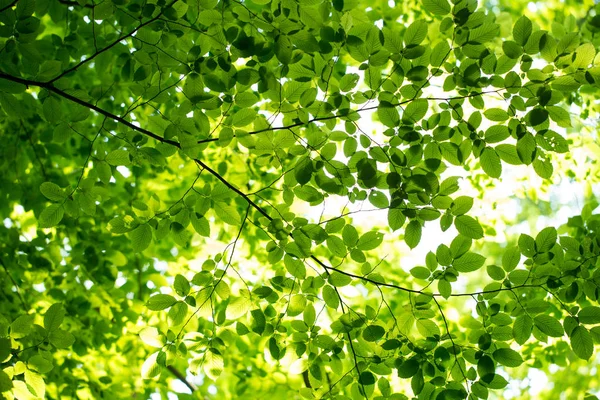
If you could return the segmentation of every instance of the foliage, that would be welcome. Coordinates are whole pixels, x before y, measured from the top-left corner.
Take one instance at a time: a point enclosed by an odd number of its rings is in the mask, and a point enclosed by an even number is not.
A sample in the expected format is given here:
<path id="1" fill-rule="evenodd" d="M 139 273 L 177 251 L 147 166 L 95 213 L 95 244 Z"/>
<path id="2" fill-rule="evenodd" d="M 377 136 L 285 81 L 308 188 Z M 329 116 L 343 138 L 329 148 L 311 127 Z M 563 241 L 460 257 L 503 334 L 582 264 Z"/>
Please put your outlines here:
<path id="1" fill-rule="evenodd" d="M 528 13 L 520 2 L 479 4 L 474 0 L 422 0 L 418 1 L 310 0 L 0 0 L 0 126 L 2 130 L 0 226 L 0 392 L 8 399 L 145 398 L 177 392 L 178 398 L 491 399 L 535 369 L 558 381 L 569 375 L 568 396 L 592 399 L 600 338 L 600 219 L 592 187 L 599 179 L 595 97 L 599 86 L 600 5 L 550 2 L 538 13 Z M 558 203 L 549 195 L 559 182 L 569 188 L 588 182 L 584 206 L 562 221 Z M 503 207 L 503 198 L 515 200 L 518 211 Z M 492 202 L 488 198 L 497 187 L 504 192 Z M 551 389 L 537 397 L 557 398 Z"/>

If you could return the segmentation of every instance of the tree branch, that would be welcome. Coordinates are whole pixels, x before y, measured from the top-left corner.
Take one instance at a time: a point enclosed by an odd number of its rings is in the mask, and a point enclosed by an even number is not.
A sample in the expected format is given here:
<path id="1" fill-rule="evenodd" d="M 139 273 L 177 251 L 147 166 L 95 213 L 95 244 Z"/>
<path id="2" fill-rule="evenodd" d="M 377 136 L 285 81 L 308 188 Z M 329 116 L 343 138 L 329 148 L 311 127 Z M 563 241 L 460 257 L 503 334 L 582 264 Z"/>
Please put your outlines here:
<path id="1" fill-rule="evenodd" d="M 1 9 L 0 8 L 0 13 L 1 13 L 11 8 L 16 5 L 16 3 L 20 0 L 14 0 L 14 1 Z"/>
<path id="2" fill-rule="evenodd" d="M 168 365 L 167 368 L 175 377 L 183 383 L 193 392 L 197 391 L 197 387 L 187 380 L 185 376 L 178 370 L 172 365 Z"/>

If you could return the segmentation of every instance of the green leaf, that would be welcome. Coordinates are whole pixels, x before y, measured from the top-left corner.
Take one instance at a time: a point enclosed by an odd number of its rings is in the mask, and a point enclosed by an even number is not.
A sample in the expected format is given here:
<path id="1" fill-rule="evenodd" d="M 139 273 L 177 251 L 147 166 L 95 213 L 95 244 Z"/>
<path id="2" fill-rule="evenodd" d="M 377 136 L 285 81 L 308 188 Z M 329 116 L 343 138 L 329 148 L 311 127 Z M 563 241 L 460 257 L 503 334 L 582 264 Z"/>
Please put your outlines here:
<path id="1" fill-rule="evenodd" d="M 157 362 L 157 358 L 160 352 L 160 351 L 152 354 L 145 360 L 141 367 L 141 375 L 143 379 L 149 379 L 158 376 L 160 373 L 162 368 L 160 366 Z"/>
<path id="2" fill-rule="evenodd" d="M 416 247 L 419 243 L 421 239 L 422 231 L 422 227 L 420 222 L 416 220 L 412 220 L 406 227 L 404 237 L 405 242 L 411 249 Z"/>
<path id="3" fill-rule="evenodd" d="M 494 148 L 497 154 L 499 155 L 500 159 L 506 163 L 513 165 L 521 165 L 522 163 L 515 146 L 511 144 L 501 144 Z"/>
<path id="4" fill-rule="evenodd" d="M 467 215 L 462 215 L 455 218 L 454 224 L 459 233 L 463 235 L 472 239 L 479 239 L 483 237 L 483 230 L 478 221 L 471 217 Z"/>
<path id="5" fill-rule="evenodd" d="M 141 252 L 147 248 L 150 244 L 152 240 L 152 228 L 147 224 L 142 224 L 132 231 L 127 234 L 131 240 L 132 248 L 134 252 Z"/>
<path id="6" fill-rule="evenodd" d="M 447 0 L 422 0 L 422 3 L 425 10 L 435 15 L 445 15 L 450 13 L 451 9 L 450 5 Z"/>
<path id="7" fill-rule="evenodd" d="M 169 326 L 177 326 L 182 324 L 185 320 L 187 315 L 188 310 L 188 306 L 185 302 L 179 301 L 173 305 L 169 311 L 168 314 Z M 231 303 L 228 307 L 228 310 L 231 305 Z"/>
<path id="8" fill-rule="evenodd" d="M 533 328 L 534 324 L 533 320 L 530 316 L 526 315 L 521 315 L 515 319 L 512 332 L 515 340 L 518 344 L 522 345 L 530 338 Z"/>
<path id="9" fill-rule="evenodd" d="M 387 126 L 392 128 L 397 127 L 400 121 L 400 117 L 397 108 L 389 103 L 384 102 L 379 105 L 377 109 L 378 116 L 381 123 Z"/>
<path id="10" fill-rule="evenodd" d="M 425 21 L 421 20 L 417 20 L 410 25 L 406 30 L 404 36 L 404 41 L 406 46 L 419 45 L 426 38 L 428 29 L 428 25 Z"/>
<path id="11" fill-rule="evenodd" d="M 182 275 L 178 273 L 175 277 L 174 281 L 174 285 L 173 287 L 175 291 L 179 296 L 184 297 L 188 295 L 190 290 L 190 284 L 188 280 Z"/>
<path id="12" fill-rule="evenodd" d="M 131 164 L 130 153 L 126 150 L 118 149 L 114 150 L 107 154 L 105 161 L 109 164 L 115 166 L 127 166 Z"/>
<path id="13" fill-rule="evenodd" d="M 44 327 L 50 332 L 57 330 L 61 324 L 64 319 L 65 311 L 61 303 L 55 303 L 49 307 L 44 316 Z"/>
<path id="14" fill-rule="evenodd" d="M 227 224 L 237 226 L 241 223 L 241 218 L 236 208 L 232 206 L 222 202 L 216 202 L 214 205 L 214 210 L 218 218 Z"/>
<path id="15" fill-rule="evenodd" d="M 428 101 L 424 99 L 418 99 L 409 103 L 405 108 L 402 117 L 402 121 L 409 123 L 417 123 L 426 115 L 428 107 Z"/>
<path id="16" fill-rule="evenodd" d="M 401 228 L 404 224 L 406 220 L 406 216 L 404 214 L 401 209 L 394 208 L 390 208 L 388 211 L 388 224 L 392 231 L 395 231 Z"/>
<path id="17" fill-rule="evenodd" d="M 160 333 L 157 328 L 153 327 L 146 327 L 140 331 L 139 336 L 142 341 L 146 344 L 152 347 L 158 348 L 162 348 L 164 345 L 164 337 Z"/>
<path id="18" fill-rule="evenodd" d="M 486 258 L 483 256 L 472 252 L 468 252 L 456 259 L 455 259 L 452 265 L 457 271 L 462 272 L 471 272 L 476 270 L 482 267 L 485 262 Z"/>
<path id="19" fill-rule="evenodd" d="M 546 109 L 549 113 L 550 118 L 559 126 L 564 128 L 568 128 L 572 126 L 571 121 L 570 115 L 568 111 L 561 107 L 555 106 L 547 106 Z"/>
<path id="20" fill-rule="evenodd" d="M 0 370 L 0 393 L 8 391 L 12 389 L 13 385 L 11 378 L 2 370 Z"/>
<path id="21" fill-rule="evenodd" d="M 558 320 L 548 315 L 537 315 L 534 319 L 534 325 L 543 333 L 551 337 L 561 337 L 565 334 L 562 326 Z"/>
<path id="22" fill-rule="evenodd" d="M 190 215 L 190 221 L 195 231 L 202 236 L 206 237 L 210 237 L 210 225 L 207 219 L 202 216 L 199 216 L 197 213 L 193 212 Z"/>
<path id="23" fill-rule="evenodd" d="M 493 357 L 498 363 L 507 367 L 516 367 L 520 366 L 523 362 L 523 360 L 519 353 L 509 348 L 502 348 L 493 352 Z"/>
<path id="24" fill-rule="evenodd" d="M 243 127 L 248 125 L 252 123 L 256 118 L 257 114 L 254 109 L 247 108 L 243 108 L 234 114 L 232 120 L 232 124 L 237 127 Z"/>
<path id="25" fill-rule="evenodd" d="M 508 113 L 506 111 L 499 108 L 491 108 L 484 111 L 484 115 L 488 120 L 492 121 L 501 122 L 506 121 L 509 117 Z"/>
<path id="26" fill-rule="evenodd" d="M 352 281 L 351 277 L 336 271 L 334 271 L 328 276 L 328 281 L 332 286 L 337 287 L 342 287 L 348 285 Z"/>
<path id="27" fill-rule="evenodd" d="M 71 347 L 74 344 L 75 340 L 74 336 L 70 332 L 60 329 L 52 331 L 49 335 L 49 340 L 52 345 L 59 349 L 63 349 Z"/>
<path id="28" fill-rule="evenodd" d="M 536 253 L 536 244 L 534 240 L 531 236 L 525 234 L 521 234 L 518 240 L 519 249 L 522 254 L 527 257 L 533 257 Z"/>
<path id="29" fill-rule="evenodd" d="M 373 342 L 378 340 L 383 337 L 385 333 L 385 329 L 381 326 L 377 325 L 368 325 L 363 331 L 362 335 L 363 339 L 364 339 L 369 342 Z"/>
<path id="30" fill-rule="evenodd" d="M 515 269 L 518 265 L 520 261 L 521 255 L 518 247 L 514 246 L 509 246 L 504 252 L 502 258 L 502 266 L 505 271 L 509 272 Z"/>
<path id="31" fill-rule="evenodd" d="M 40 192 L 47 198 L 52 201 L 58 201 L 56 202 L 65 201 L 66 195 L 61 188 L 57 185 L 51 182 L 45 182 L 40 185 Z"/>
<path id="32" fill-rule="evenodd" d="M 41 212 L 38 220 L 38 224 L 40 228 L 48 228 L 53 227 L 59 224 L 62 220 L 64 216 L 64 206 L 61 204 L 51 204 Z"/>
<path id="33" fill-rule="evenodd" d="M 371 231 L 362 235 L 359 240 L 357 246 L 359 250 L 366 251 L 376 249 L 382 243 L 384 235 L 381 232 Z"/>
<path id="34" fill-rule="evenodd" d="M 548 227 L 540 231 L 536 237 L 535 240 L 537 251 L 538 253 L 549 252 L 553 248 L 556 243 L 558 237 L 556 229 L 552 227 Z"/>
<path id="35" fill-rule="evenodd" d="M 487 143 L 497 143 L 503 141 L 509 137 L 510 133 L 508 127 L 501 125 L 494 125 L 486 130 L 485 135 L 485 139 Z M 498 149 L 499 146 L 495 148 Z"/>
<path id="36" fill-rule="evenodd" d="M 441 279 L 439 280 L 438 281 L 438 292 L 446 299 L 447 299 L 451 296 L 452 292 L 452 288 L 450 282 L 449 282 L 445 279 Z"/>
<path id="37" fill-rule="evenodd" d="M 10 331 L 11 337 L 16 339 L 24 337 L 31 333 L 32 326 L 34 318 L 34 315 L 22 315 L 17 318 L 11 323 L 10 327 Z"/>
<path id="38" fill-rule="evenodd" d="M 173 296 L 164 294 L 156 294 L 149 298 L 148 302 L 146 304 L 147 308 L 153 311 L 158 311 L 163 310 L 174 305 L 177 301 Z"/>
<path id="39" fill-rule="evenodd" d="M 585 324 L 600 324 L 600 307 L 596 306 L 586 306 L 581 309 L 577 315 L 580 323 Z"/>
<path id="40" fill-rule="evenodd" d="M 592 337 L 588 330 L 582 326 L 576 326 L 570 336 L 571 347 L 576 355 L 580 358 L 585 360 L 589 360 L 593 356 L 594 345 Z"/>
<path id="41" fill-rule="evenodd" d="M 347 253 L 347 250 L 342 239 L 341 239 L 337 236 L 329 236 L 326 241 L 327 245 L 327 247 L 331 252 L 334 255 L 338 257 L 345 257 Z"/>
<path id="42" fill-rule="evenodd" d="M 493 178 L 498 178 L 501 176 L 502 168 L 500 158 L 494 149 L 490 147 L 485 147 L 480 156 L 480 161 L 482 168 L 486 173 L 489 176 Z"/>
<path id="43" fill-rule="evenodd" d="M 468 196 L 460 196 L 455 198 L 450 209 L 453 215 L 459 216 L 465 214 L 472 208 L 473 204 L 473 198 Z"/>
<path id="44" fill-rule="evenodd" d="M 532 22 L 525 16 L 521 16 L 516 22 L 513 28 L 513 37 L 516 43 L 522 46 L 526 44 L 532 32 Z"/>
<path id="45" fill-rule="evenodd" d="M 337 309 L 338 308 L 340 303 L 338 294 L 337 293 L 333 287 L 328 285 L 325 285 L 322 290 L 323 299 L 327 306 L 333 309 Z"/>

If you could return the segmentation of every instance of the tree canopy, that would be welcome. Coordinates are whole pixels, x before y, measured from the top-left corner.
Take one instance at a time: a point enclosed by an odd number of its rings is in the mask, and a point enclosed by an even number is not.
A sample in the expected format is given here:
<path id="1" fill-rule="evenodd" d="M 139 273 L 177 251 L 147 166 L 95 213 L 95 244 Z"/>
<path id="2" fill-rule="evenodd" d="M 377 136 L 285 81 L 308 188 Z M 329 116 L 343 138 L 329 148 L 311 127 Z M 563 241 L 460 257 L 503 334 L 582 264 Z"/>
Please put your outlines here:
<path id="1" fill-rule="evenodd" d="M 597 127 L 600 81 L 600 6 L 588 1 L 389 0 L 0 0 L 0 270 L 0 397 L 11 399 L 120 399 L 145 398 L 214 399 L 378 399 L 597 398 L 600 331 L 600 218 L 596 210 L 600 175 Z"/>

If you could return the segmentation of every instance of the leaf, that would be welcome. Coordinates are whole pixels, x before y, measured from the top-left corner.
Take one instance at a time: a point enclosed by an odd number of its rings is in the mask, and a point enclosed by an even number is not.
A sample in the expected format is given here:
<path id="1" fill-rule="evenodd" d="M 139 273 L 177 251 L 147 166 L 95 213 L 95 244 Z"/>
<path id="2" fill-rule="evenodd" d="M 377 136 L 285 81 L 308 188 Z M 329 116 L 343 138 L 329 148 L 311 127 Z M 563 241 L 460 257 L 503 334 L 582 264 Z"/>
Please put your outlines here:
<path id="1" fill-rule="evenodd" d="M 17 318 L 11 323 L 10 328 L 10 333 L 12 337 L 16 339 L 24 337 L 28 335 L 31 331 L 34 318 L 34 315 L 22 315 Z"/>
<path id="2" fill-rule="evenodd" d="M 236 208 L 230 205 L 220 202 L 214 203 L 214 210 L 217 216 L 225 223 L 230 225 L 239 226 L 241 223 L 241 218 Z"/>
<path id="3" fill-rule="evenodd" d="M 530 338 L 533 328 L 534 324 L 533 320 L 530 316 L 526 315 L 521 315 L 515 319 L 512 332 L 515 340 L 518 344 L 522 345 Z"/>
<path id="4" fill-rule="evenodd" d="M 594 346 L 592 336 L 586 328 L 582 326 L 576 326 L 570 336 L 571 347 L 576 355 L 580 358 L 585 360 L 589 360 L 593 354 Z"/>
<path id="5" fill-rule="evenodd" d="M 368 325 L 363 331 L 362 335 L 363 339 L 364 339 L 369 342 L 373 342 L 378 340 L 383 337 L 385 333 L 385 329 L 382 327 L 378 325 Z"/>
<path id="6" fill-rule="evenodd" d="M 160 333 L 157 328 L 153 327 L 146 327 L 140 331 L 139 335 L 143 342 L 148 345 L 152 347 L 158 348 L 162 348 L 164 345 L 164 337 Z"/>
<path id="7" fill-rule="evenodd" d="M 141 370 L 141 375 L 143 379 L 150 379 L 155 377 L 159 375 L 162 369 L 158 363 L 157 358 L 160 352 L 160 351 L 153 353 L 146 359 L 142 365 Z"/>
<path id="8" fill-rule="evenodd" d="M 364 251 L 372 250 L 377 248 L 381 244 L 383 240 L 383 234 L 379 232 L 374 231 L 370 231 L 362 235 L 359 240 L 357 244 L 358 249 Z"/>
<path id="9" fill-rule="evenodd" d="M 483 256 L 472 252 L 468 252 L 453 261 L 453 267 L 460 272 L 471 272 L 476 270 L 482 267 L 485 262 L 486 258 Z"/>
<path id="10" fill-rule="evenodd" d="M 546 109 L 549 113 L 550 118 L 559 126 L 564 128 L 568 128 L 572 126 L 571 121 L 570 115 L 568 111 L 561 107 L 555 106 L 547 106 Z"/>
<path id="11" fill-rule="evenodd" d="M 335 287 L 340 287 L 348 285 L 351 281 L 351 277 L 336 271 L 333 271 L 329 276 L 328 280 L 331 285 Z"/>
<path id="12" fill-rule="evenodd" d="M 158 311 L 163 310 L 174 305 L 177 301 L 173 296 L 164 294 L 156 294 L 149 298 L 148 302 L 146 304 L 147 308 L 153 311 Z"/>
<path id="13" fill-rule="evenodd" d="M 513 165 L 521 165 L 522 163 L 515 146 L 511 144 L 502 144 L 495 147 L 494 149 L 503 162 Z"/>
<path id="14" fill-rule="evenodd" d="M 2 370 L 0 370 L 0 393 L 8 391 L 13 387 L 13 384 L 11 378 Z"/>
<path id="15" fill-rule="evenodd" d="M 501 122 L 506 121 L 509 117 L 508 113 L 506 111 L 499 108 L 491 108 L 484 111 L 484 115 L 488 120 L 493 121 Z M 499 125 L 495 126 L 501 127 L 503 127 Z"/>
<path id="16" fill-rule="evenodd" d="M 168 315 L 169 325 L 172 326 L 178 326 L 182 324 L 185 320 L 187 315 L 188 309 L 188 305 L 184 302 L 178 301 L 171 307 L 167 315 Z"/>
<path id="17" fill-rule="evenodd" d="M 59 349 L 69 348 L 74 344 L 75 340 L 74 336 L 70 332 L 60 329 L 52 331 L 49 335 L 49 340 L 52 345 Z"/>
<path id="18" fill-rule="evenodd" d="M 325 285 L 322 290 L 323 299 L 326 305 L 331 308 L 333 309 L 337 309 L 338 308 L 340 303 L 339 300 L 337 293 L 333 287 L 328 285 Z"/>
<path id="19" fill-rule="evenodd" d="M 558 320 L 548 315 L 537 315 L 534 319 L 534 325 L 542 332 L 547 335 L 551 337 L 561 337 L 565 334 L 562 326 Z"/>
<path id="20" fill-rule="evenodd" d="M 503 254 L 502 259 L 502 266 L 505 271 L 509 272 L 515 269 L 518 265 L 520 261 L 521 255 L 518 247 L 514 246 L 509 246 L 511 247 L 506 248 Z"/>
<path id="21" fill-rule="evenodd" d="M 199 216 L 197 213 L 193 212 L 190 215 L 190 221 L 195 231 L 202 236 L 206 237 L 210 237 L 210 225 L 207 219 L 202 216 Z"/>
<path id="22" fill-rule="evenodd" d="M 127 234 L 131 240 L 132 248 L 134 252 L 141 252 L 147 248 L 150 244 L 152 240 L 152 228 L 147 224 L 142 224 L 132 231 Z"/>
<path id="23" fill-rule="evenodd" d="M 485 171 L 487 175 L 493 178 L 498 178 L 501 176 L 502 168 L 500 158 L 493 148 L 487 147 L 481 152 L 480 158 L 480 162 L 483 170 Z"/>
<path id="24" fill-rule="evenodd" d="M 497 143 L 503 141 L 509 137 L 510 133 L 508 127 L 501 125 L 494 125 L 486 130 L 485 135 L 485 139 L 487 143 Z M 495 148 L 498 149 L 499 146 Z"/>
<path id="25" fill-rule="evenodd" d="M 585 324 L 600 324 L 600 307 L 596 306 L 587 306 L 582 308 L 579 312 L 577 316 L 580 323 Z"/>
<path id="26" fill-rule="evenodd" d="M 522 46 L 526 44 L 532 32 L 532 22 L 525 16 L 521 16 L 516 22 L 513 28 L 513 37 L 516 43 Z"/>
<path id="27" fill-rule="evenodd" d="M 411 249 L 416 247 L 419 243 L 421 239 L 422 231 L 422 227 L 420 222 L 416 220 L 410 221 L 405 230 L 404 239 L 406 243 Z"/>
<path id="28" fill-rule="evenodd" d="M 248 125 L 252 123 L 256 118 L 257 114 L 254 109 L 246 108 L 241 109 L 233 115 L 232 124 L 237 127 L 243 127 Z"/>
<path id="29" fill-rule="evenodd" d="M 60 202 L 65 200 L 66 195 L 61 188 L 57 185 L 51 182 L 45 182 L 40 185 L 40 192 L 47 198 L 52 201 Z"/>
<path id="30" fill-rule="evenodd" d="M 417 123 L 426 115 L 428 107 L 428 101 L 424 99 L 418 99 L 409 103 L 404 110 L 402 117 L 402 121 L 410 123 Z"/>
<path id="31" fill-rule="evenodd" d="M 205 361 L 203 365 L 203 369 L 205 373 L 210 379 L 215 380 L 220 376 L 223 371 L 224 367 L 224 363 L 223 358 L 219 351 L 215 349 L 211 348 L 206 352 Z"/>
<path id="32" fill-rule="evenodd" d="M 64 206 L 61 204 L 51 204 L 41 212 L 38 220 L 38 224 L 40 228 L 48 228 L 53 227 L 59 224 L 62 220 L 64 216 Z"/>
<path id="33" fill-rule="evenodd" d="M 417 20 L 410 25 L 406 30 L 404 36 L 404 41 L 406 46 L 418 45 L 427 37 L 428 26 L 426 22 L 422 20 Z"/>
<path id="34" fill-rule="evenodd" d="M 388 127 L 392 128 L 397 127 L 400 121 L 399 114 L 395 106 L 393 106 L 389 103 L 381 103 L 377 110 L 378 116 L 381 123 Z"/>
<path id="35" fill-rule="evenodd" d="M 105 161 L 109 164 L 115 166 L 127 166 L 131 164 L 131 160 L 129 151 L 121 149 L 117 149 L 110 152 L 106 155 Z"/>
<path id="36" fill-rule="evenodd" d="M 345 257 L 347 253 L 347 250 L 345 245 L 344 244 L 343 240 L 336 236 L 331 235 L 327 238 L 326 243 L 327 243 L 327 247 L 331 252 L 334 256 L 341 257 Z"/>
<path id="37" fill-rule="evenodd" d="M 535 240 L 537 251 L 539 253 L 548 252 L 553 248 L 556 243 L 558 237 L 556 229 L 552 227 L 547 227 L 538 233 Z"/>
<path id="38" fill-rule="evenodd" d="M 65 311 L 61 303 L 55 303 L 49 307 L 44 316 L 44 327 L 50 332 L 58 329 L 61 324 L 63 320 L 65 315 Z"/>
<path id="39" fill-rule="evenodd" d="M 445 15 L 449 13 L 451 9 L 450 5 L 447 0 L 422 0 L 422 3 L 425 10 L 435 15 Z"/>
<path id="40" fill-rule="evenodd" d="M 503 365 L 507 367 L 516 367 L 520 366 L 523 362 L 523 360 L 519 353 L 509 348 L 502 348 L 493 352 L 493 357 L 498 363 Z"/>
<path id="41" fill-rule="evenodd" d="M 534 240 L 531 236 L 525 234 L 521 234 L 518 240 L 518 243 L 519 249 L 522 254 L 527 257 L 531 257 L 535 255 L 536 253 L 536 244 Z"/>
<path id="42" fill-rule="evenodd" d="M 468 196 L 460 196 L 455 198 L 450 209 L 453 215 L 462 215 L 468 212 L 472 208 L 473 204 L 473 198 Z"/>
<path id="43" fill-rule="evenodd" d="M 174 281 L 174 285 L 173 287 L 175 291 L 179 296 L 184 297 L 188 295 L 190 290 L 190 284 L 188 280 L 182 275 L 178 273 L 175 277 Z"/>
<path id="44" fill-rule="evenodd" d="M 467 215 L 462 215 L 455 218 L 454 224 L 459 233 L 463 235 L 472 239 L 479 239 L 483 237 L 483 230 L 478 221 L 471 217 Z"/>

